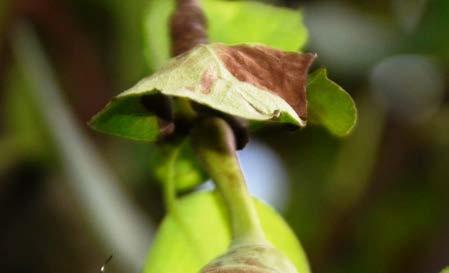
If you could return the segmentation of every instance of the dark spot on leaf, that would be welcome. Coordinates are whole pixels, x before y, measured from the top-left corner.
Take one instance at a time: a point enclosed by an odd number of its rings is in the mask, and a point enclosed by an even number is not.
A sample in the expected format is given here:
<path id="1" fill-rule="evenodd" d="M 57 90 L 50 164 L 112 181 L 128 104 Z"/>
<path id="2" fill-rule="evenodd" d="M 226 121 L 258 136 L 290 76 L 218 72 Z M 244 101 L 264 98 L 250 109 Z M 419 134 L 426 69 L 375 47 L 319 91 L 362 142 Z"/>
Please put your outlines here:
<path id="1" fill-rule="evenodd" d="M 316 57 L 316 54 L 307 53 L 303 54 L 294 52 L 285 52 L 267 47 L 263 46 L 255 46 L 240 45 L 236 46 L 218 46 L 218 55 L 232 75 L 241 81 L 247 82 L 259 87 L 270 91 L 283 98 L 286 102 L 290 104 L 300 117 L 307 118 L 307 111 L 306 88 L 308 69 Z"/>

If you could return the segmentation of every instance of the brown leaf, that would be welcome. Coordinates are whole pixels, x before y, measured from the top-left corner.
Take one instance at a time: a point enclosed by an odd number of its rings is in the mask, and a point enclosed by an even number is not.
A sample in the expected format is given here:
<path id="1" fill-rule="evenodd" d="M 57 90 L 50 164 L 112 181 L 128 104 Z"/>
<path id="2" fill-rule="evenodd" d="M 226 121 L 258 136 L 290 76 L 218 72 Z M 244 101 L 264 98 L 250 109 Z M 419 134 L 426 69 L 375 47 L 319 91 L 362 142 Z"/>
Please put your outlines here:
<path id="1" fill-rule="evenodd" d="M 285 52 L 267 47 L 263 46 L 258 46 L 239 45 L 235 46 L 219 46 L 218 53 L 220 58 L 232 75 L 241 81 L 250 83 L 260 88 L 266 89 L 276 94 L 288 102 L 301 118 L 307 118 L 307 110 L 306 87 L 308 69 L 313 62 L 317 55 L 312 53 L 307 53 Z"/>

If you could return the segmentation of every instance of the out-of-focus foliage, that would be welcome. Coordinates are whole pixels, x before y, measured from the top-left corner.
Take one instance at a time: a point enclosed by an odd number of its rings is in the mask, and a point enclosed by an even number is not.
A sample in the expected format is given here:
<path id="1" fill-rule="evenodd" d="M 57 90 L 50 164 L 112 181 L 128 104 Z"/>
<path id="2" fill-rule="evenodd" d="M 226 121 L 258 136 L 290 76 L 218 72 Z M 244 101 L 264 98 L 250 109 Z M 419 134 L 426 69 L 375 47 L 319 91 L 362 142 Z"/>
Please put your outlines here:
<path id="1" fill-rule="evenodd" d="M 422 8 L 424 9 L 422 18 L 417 27 L 413 31 L 412 35 L 405 36 L 404 43 L 404 50 L 408 52 L 412 51 L 432 55 L 437 57 L 447 65 L 449 61 L 449 53 L 447 49 L 449 46 L 449 38 L 446 31 L 449 27 L 449 2 L 444 0 L 431 0 Z"/>
<path id="2" fill-rule="evenodd" d="M 0 148 L 2 151 L 0 158 L 1 165 L 0 172 L 2 167 L 10 165 L 25 158 L 39 162 L 46 162 L 53 156 L 52 146 L 40 114 L 37 110 L 33 103 L 29 93 L 29 84 L 19 69 L 15 67 L 10 72 L 9 78 L 5 86 L 6 95 L 4 97 L 4 122 L 8 135 L 4 136 L 4 142 Z"/>
<path id="3" fill-rule="evenodd" d="M 285 9 L 251 1 L 201 0 L 208 22 L 208 33 L 210 42 L 217 42 L 229 44 L 248 43 L 259 43 L 287 51 L 296 51 L 301 49 L 304 45 L 307 39 L 307 32 L 305 27 L 302 22 L 302 18 L 301 13 L 297 10 Z M 174 0 L 158 1 L 160 0 L 150 0 L 148 6 L 147 13 L 145 17 L 144 26 L 144 30 L 145 53 L 147 57 L 147 61 L 152 70 L 157 70 L 168 61 L 170 55 L 169 18 L 174 6 Z M 226 31 L 231 29 L 239 31 Z"/>
<path id="4" fill-rule="evenodd" d="M 215 257 L 225 252 L 231 240 L 230 227 L 221 198 L 216 194 L 207 192 L 192 194 L 178 201 L 171 212 L 167 215 L 159 229 L 145 268 L 144 273 L 194 273 L 198 271 Z M 273 209 L 259 201 L 255 200 L 256 208 L 268 240 L 279 250 L 289 257 L 299 272 L 310 273 L 309 267 L 304 253 L 301 246 L 288 226 L 284 221 Z"/>
<path id="5" fill-rule="evenodd" d="M 7 1 L 2 1 L 0 4 L 0 29 L 3 29 L 4 27 L 5 22 L 6 24 L 6 19 L 8 14 L 9 8 L 9 2 Z M 1 34 L 3 35 L 3 33 L 0 33 Z"/>

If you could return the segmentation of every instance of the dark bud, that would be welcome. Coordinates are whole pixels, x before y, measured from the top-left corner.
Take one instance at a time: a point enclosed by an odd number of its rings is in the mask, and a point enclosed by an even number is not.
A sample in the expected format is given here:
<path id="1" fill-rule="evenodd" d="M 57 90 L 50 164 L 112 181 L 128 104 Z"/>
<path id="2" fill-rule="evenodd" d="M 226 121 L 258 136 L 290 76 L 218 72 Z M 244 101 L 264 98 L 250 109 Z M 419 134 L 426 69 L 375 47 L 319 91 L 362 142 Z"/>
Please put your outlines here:
<path id="1" fill-rule="evenodd" d="M 197 103 L 193 103 L 192 106 L 197 113 L 201 116 L 206 117 L 213 117 L 211 116 L 219 117 L 225 120 L 232 129 L 233 133 L 234 133 L 236 149 L 241 151 L 245 147 L 249 140 L 249 135 L 247 123 L 245 120 L 234 116 L 228 115 L 224 113 L 203 105 Z"/>
<path id="2" fill-rule="evenodd" d="M 141 102 L 147 111 L 154 114 L 165 121 L 169 122 L 173 121 L 173 114 L 171 98 L 170 98 L 159 93 L 149 95 L 145 95 L 141 97 Z"/>
<path id="3" fill-rule="evenodd" d="M 145 109 L 150 113 L 154 114 L 158 117 L 158 121 L 162 138 L 165 138 L 170 135 L 174 132 L 175 126 L 173 122 L 174 116 L 172 108 L 172 103 L 171 98 L 163 95 L 159 93 L 149 95 L 145 95 L 141 97 L 141 102 Z"/>
<path id="4" fill-rule="evenodd" d="M 192 121 L 188 119 L 180 117 L 175 119 L 176 133 L 182 136 L 188 135 L 189 134 L 191 129 L 192 129 Z"/>

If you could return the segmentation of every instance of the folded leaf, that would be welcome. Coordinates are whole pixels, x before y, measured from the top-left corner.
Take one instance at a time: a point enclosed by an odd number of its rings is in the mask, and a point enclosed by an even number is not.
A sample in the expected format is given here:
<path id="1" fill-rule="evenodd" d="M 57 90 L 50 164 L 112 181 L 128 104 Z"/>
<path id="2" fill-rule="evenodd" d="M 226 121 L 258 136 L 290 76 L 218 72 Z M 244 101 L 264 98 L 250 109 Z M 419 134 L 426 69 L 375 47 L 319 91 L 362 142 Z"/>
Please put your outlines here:
<path id="1" fill-rule="evenodd" d="M 101 131 L 133 139 L 152 141 L 160 132 L 152 110 L 150 112 L 142 103 L 142 99 L 158 93 L 168 96 L 183 97 L 225 113 L 250 120 L 269 121 L 292 124 L 298 126 L 305 126 L 305 122 L 299 117 L 306 115 L 306 105 L 305 90 L 308 68 L 315 58 L 315 54 L 303 54 L 292 52 L 285 52 L 262 46 L 250 45 L 225 46 L 221 44 L 198 45 L 192 50 L 173 59 L 157 72 L 139 82 L 132 88 L 122 93 L 94 118 L 91 123 L 93 127 Z"/>
<path id="2" fill-rule="evenodd" d="M 354 101 L 348 93 L 334 82 L 327 78 L 327 73 L 325 69 L 320 69 L 309 75 L 307 87 L 308 113 L 308 119 L 311 123 L 318 124 L 324 127 L 336 136 L 344 136 L 350 133 L 356 124 L 357 118 L 357 110 Z"/>
<path id="3" fill-rule="evenodd" d="M 103 110 L 93 117 L 89 123 L 91 127 L 101 132 L 138 141 L 153 141 L 157 139 L 160 133 L 160 129 L 157 118 L 154 114 L 145 108 L 139 97 L 131 97 L 116 99 L 112 100 Z"/>
<path id="4" fill-rule="evenodd" d="M 144 271 L 146 273 L 197 273 L 210 261 L 226 251 L 230 243 L 231 238 L 230 225 L 223 202 L 219 195 L 211 192 L 193 194 L 180 200 L 173 211 L 166 216 L 158 232 L 149 254 Z M 309 273 L 310 271 L 306 257 L 300 244 L 286 222 L 272 209 L 262 202 L 255 200 L 256 208 L 260 218 L 263 228 L 268 240 L 280 251 L 287 256 L 295 266 L 298 273 Z"/>
<path id="5" fill-rule="evenodd" d="M 233 1 L 211 0 L 200 0 L 203 9 L 208 21 L 208 34 L 210 42 L 218 42 L 228 44 L 251 43 L 260 43 L 278 49 L 286 51 L 298 51 L 303 47 L 307 39 L 307 31 L 302 22 L 302 17 L 300 11 L 291 9 L 272 6 L 265 4 L 252 1 Z M 156 71 L 170 59 L 170 48 L 169 27 L 167 23 L 174 8 L 174 0 L 152 0 L 149 3 L 144 23 L 144 41 L 146 58 L 151 70 Z"/>

